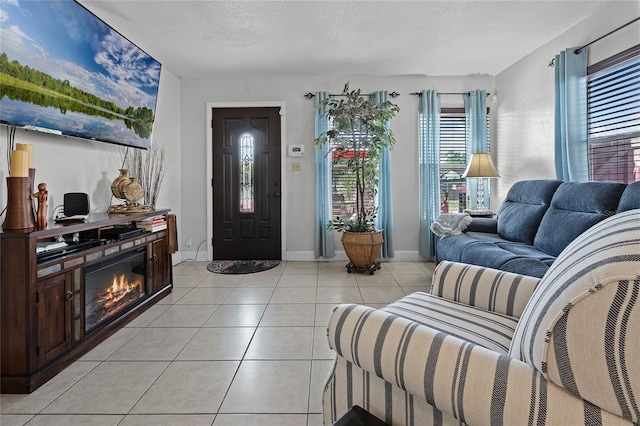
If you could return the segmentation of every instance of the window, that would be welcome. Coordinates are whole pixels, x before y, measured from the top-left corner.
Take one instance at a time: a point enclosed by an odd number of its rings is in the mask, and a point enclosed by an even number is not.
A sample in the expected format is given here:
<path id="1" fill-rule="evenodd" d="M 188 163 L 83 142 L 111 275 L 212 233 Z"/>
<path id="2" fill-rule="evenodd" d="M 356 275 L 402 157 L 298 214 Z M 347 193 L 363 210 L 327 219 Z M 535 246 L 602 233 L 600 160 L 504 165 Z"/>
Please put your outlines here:
<path id="1" fill-rule="evenodd" d="M 249 135 L 242 135 L 240 142 L 240 161 L 239 194 L 240 192 L 239 201 L 240 202 L 239 209 L 239 213 L 254 213 L 254 201 L 255 197 L 254 190 L 254 182 L 255 178 L 254 173 L 254 138 Z"/>
<path id="2" fill-rule="evenodd" d="M 589 165 L 590 179 L 596 181 L 614 181 L 628 183 L 640 180 L 640 44 L 589 67 L 587 71 L 587 81 Z"/>
<path id="3" fill-rule="evenodd" d="M 467 163 L 466 140 L 466 121 L 464 108 L 442 108 L 440 118 L 440 153 L 439 157 L 440 179 L 440 200 L 442 213 L 462 212 L 466 207 L 466 179 L 461 177 L 465 170 Z M 487 111 L 487 141 L 490 148 L 490 119 Z"/>
<path id="4" fill-rule="evenodd" d="M 349 219 L 356 214 L 356 174 L 348 171 L 346 165 L 347 159 L 353 158 L 356 153 L 352 151 L 341 152 L 337 150 L 335 145 L 331 145 L 331 152 L 333 163 L 332 176 L 333 218 L 338 217 L 342 219 Z M 366 209 L 373 209 L 375 202 L 371 194 L 365 194 Z M 362 158 L 368 155 L 367 150 L 363 150 L 357 153 Z M 347 137 L 343 133 L 342 137 Z"/>

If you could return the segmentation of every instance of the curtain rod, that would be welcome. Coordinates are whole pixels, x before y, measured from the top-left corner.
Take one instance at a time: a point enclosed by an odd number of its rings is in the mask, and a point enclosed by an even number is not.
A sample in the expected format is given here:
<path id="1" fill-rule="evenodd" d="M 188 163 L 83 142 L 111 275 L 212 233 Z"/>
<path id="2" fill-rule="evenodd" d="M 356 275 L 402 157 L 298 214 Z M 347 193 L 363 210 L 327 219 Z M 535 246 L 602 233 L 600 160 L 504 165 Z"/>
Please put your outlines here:
<path id="1" fill-rule="evenodd" d="M 438 94 L 443 95 L 465 95 L 471 93 L 469 92 L 438 92 Z M 411 92 L 410 95 L 417 96 L 421 96 L 421 92 Z M 487 97 L 491 95 L 491 93 L 487 92 L 486 95 Z"/>
<path id="2" fill-rule="evenodd" d="M 315 97 L 315 94 L 309 92 L 304 95 L 303 96 L 308 99 L 311 99 Z M 400 96 L 400 93 L 394 91 L 390 93 L 389 92 L 389 96 L 393 98 Z M 347 95 L 341 94 L 330 94 L 330 96 L 337 97 L 342 97 Z M 373 94 L 374 93 L 370 93 L 366 94 L 362 94 L 362 96 L 372 96 Z"/>
<path id="3" fill-rule="evenodd" d="M 581 50 L 603 39 L 616 32 L 637 21 L 640 20 L 640 17 L 638 17 L 626 23 L 611 31 L 596 39 L 580 47 L 575 49 L 573 53 L 576 54 L 580 53 Z M 549 67 L 555 67 L 555 56 L 548 64 Z"/>

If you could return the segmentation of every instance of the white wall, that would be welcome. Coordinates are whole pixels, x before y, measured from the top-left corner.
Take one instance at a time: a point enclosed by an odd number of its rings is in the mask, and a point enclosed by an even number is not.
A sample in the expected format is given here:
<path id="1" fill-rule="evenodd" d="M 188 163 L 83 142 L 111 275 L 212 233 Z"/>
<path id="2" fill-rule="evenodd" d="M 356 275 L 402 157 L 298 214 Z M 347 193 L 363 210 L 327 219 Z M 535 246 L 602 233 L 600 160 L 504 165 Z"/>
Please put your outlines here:
<path id="1" fill-rule="evenodd" d="M 400 107 L 400 113 L 390 122 L 398 143 L 391 157 L 396 259 L 418 259 L 418 190 L 417 97 L 408 94 L 430 88 L 443 92 L 463 92 L 476 89 L 492 90 L 494 78 L 485 74 L 465 77 L 437 77 L 411 76 L 369 77 L 232 77 L 204 79 L 182 79 L 181 98 L 182 223 L 180 241 L 183 257 L 195 257 L 197 246 L 207 238 L 206 219 L 207 212 L 206 193 L 212 189 L 206 179 L 206 159 L 207 137 L 206 102 L 259 102 L 280 101 L 286 104 L 286 126 L 283 130 L 287 144 L 305 144 L 306 156 L 302 159 L 287 159 L 283 165 L 283 178 L 286 182 L 286 248 L 285 259 L 313 259 L 314 185 L 314 120 L 314 102 L 303 97 L 304 93 L 325 90 L 339 94 L 347 80 L 352 88 L 361 88 L 365 93 L 377 90 L 398 91 L 402 96 L 391 100 Z M 445 96 L 441 99 L 443 106 L 463 106 L 462 96 Z M 291 161 L 301 162 L 301 172 L 290 172 Z M 202 244 L 197 258 L 204 259 L 206 244 Z M 183 247 L 186 239 L 192 239 L 194 244 L 191 249 Z"/>
<path id="2" fill-rule="evenodd" d="M 494 132 L 496 165 L 502 177 L 494 182 L 492 188 L 492 206 L 496 209 L 513 183 L 525 179 L 555 179 L 554 156 L 554 70 L 547 65 L 555 55 L 566 48 L 583 46 L 640 15 L 640 2 L 636 1 L 610 2 L 593 15 L 538 49 L 496 76 L 495 83 L 499 100 L 493 107 L 492 127 Z M 589 47 L 589 66 L 614 54 L 640 43 L 640 23 L 636 22 Z"/>
<path id="3" fill-rule="evenodd" d="M 15 143 L 29 143 L 33 145 L 33 165 L 36 170 L 36 185 L 41 182 L 46 183 L 49 194 L 49 214 L 51 215 L 55 207 L 63 204 L 63 194 L 70 192 L 84 192 L 90 195 L 90 212 L 105 212 L 112 201 L 110 188 L 112 180 L 119 175 L 118 169 L 122 166 L 122 148 L 115 145 L 79 139 L 44 134 L 37 132 L 18 129 L 15 135 Z M 180 81 L 169 69 L 162 69 L 153 135 L 153 142 L 165 146 L 171 162 L 160 193 L 157 207 L 170 208 L 180 217 L 181 208 L 180 203 Z M 6 206 L 6 178 L 8 174 L 7 163 L 5 159 L 8 143 L 6 126 L 2 126 L 0 136 L 0 150 L 4 159 L 0 162 L 0 210 Z"/>

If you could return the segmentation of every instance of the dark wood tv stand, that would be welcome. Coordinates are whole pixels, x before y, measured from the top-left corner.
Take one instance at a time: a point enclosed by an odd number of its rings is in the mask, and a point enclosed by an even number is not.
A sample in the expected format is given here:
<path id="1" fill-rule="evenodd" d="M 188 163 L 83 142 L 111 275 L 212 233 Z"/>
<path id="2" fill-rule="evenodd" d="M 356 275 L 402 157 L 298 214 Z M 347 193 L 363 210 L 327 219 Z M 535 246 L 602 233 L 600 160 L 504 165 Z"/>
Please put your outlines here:
<path id="1" fill-rule="evenodd" d="M 100 238 L 102 233 L 115 226 L 169 213 L 168 209 L 130 215 L 90 214 L 86 222 L 62 225 L 50 223 L 46 229 L 29 232 L 0 232 L 0 365 L 1 393 L 30 393 L 53 377 L 67 366 L 171 292 L 173 284 L 171 256 L 169 246 L 169 229 L 150 232 L 120 240 Z M 145 297 L 92 330 L 85 332 L 84 267 L 101 262 L 134 250 L 146 253 L 145 270 L 146 280 Z M 49 241 L 62 236 L 68 241 L 74 238 L 92 242 L 88 247 L 39 260 L 36 253 L 37 242 Z"/>

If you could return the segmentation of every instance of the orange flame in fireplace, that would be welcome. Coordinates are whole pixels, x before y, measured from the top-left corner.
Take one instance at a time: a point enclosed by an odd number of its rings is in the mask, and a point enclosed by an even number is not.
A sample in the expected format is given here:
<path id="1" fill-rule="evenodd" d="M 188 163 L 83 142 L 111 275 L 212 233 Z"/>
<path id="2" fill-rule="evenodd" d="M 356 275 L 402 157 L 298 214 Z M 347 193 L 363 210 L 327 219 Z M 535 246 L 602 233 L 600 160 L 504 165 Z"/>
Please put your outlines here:
<path id="1" fill-rule="evenodd" d="M 138 289 L 138 293 L 142 294 L 144 293 L 142 280 L 137 276 L 133 281 L 129 282 L 125 274 L 118 276 L 114 275 L 111 285 L 105 289 L 105 292 L 98 294 L 98 299 L 104 302 L 103 308 L 110 309 L 134 290 Z"/>

